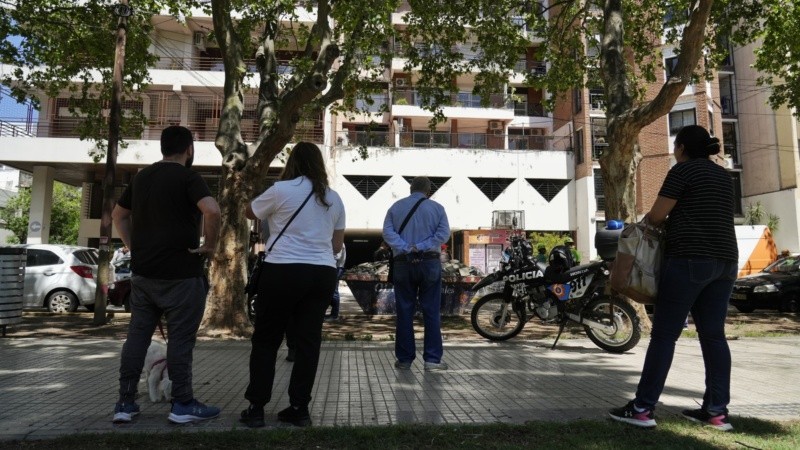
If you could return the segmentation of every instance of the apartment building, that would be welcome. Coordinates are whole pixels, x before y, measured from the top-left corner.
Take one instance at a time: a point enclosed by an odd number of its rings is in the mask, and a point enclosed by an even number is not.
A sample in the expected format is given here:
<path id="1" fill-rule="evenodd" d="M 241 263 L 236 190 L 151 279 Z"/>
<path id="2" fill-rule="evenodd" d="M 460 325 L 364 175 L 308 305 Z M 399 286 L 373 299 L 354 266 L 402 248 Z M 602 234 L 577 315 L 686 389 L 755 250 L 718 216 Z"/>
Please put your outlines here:
<path id="1" fill-rule="evenodd" d="M 476 74 L 467 74 L 457 79 L 458 92 L 453 92 L 451 105 L 444 108 L 445 121 L 430 130 L 427 125 L 433 114 L 424 109 L 415 87 L 416 73 L 404 71 L 404 61 L 397 57 L 385 71 L 386 90 L 360 105 L 369 112 L 347 117 L 327 111 L 301 120 L 295 139 L 315 142 L 324 150 L 333 187 L 341 194 L 348 211 L 347 246 L 351 258 L 369 259 L 379 239 L 386 209 L 397 199 L 407 195 L 410 179 L 420 174 L 431 178 L 434 188 L 433 198 L 445 206 L 453 230 L 488 230 L 513 226 L 526 230 L 572 234 L 585 261 L 596 256 L 593 246 L 595 230 L 605 225 L 603 189 L 597 159 L 606 148 L 603 92 L 594 89 L 576 90 L 549 113 L 542 102 L 551 93 L 525 86 L 526 73 L 547 70 L 547 62 L 534 60 L 536 40 L 531 38 L 531 48 L 520 59 L 507 87 L 515 94 L 510 102 L 500 93 L 490 98 L 488 107 L 472 93 Z M 752 94 L 755 74 L 746 73 L 752 48 L 732 51 L 731 60 L 715 81 L 687 87 L 670 114 L 647 127 L 639 138 L 644 158 L 638 176 L 639 213 L 648 210 L 670 165 L 671 143 L 678 128 L 691 123 L 703 124 L 724 140 L 726 156 L 719 163 L 726 164 L 744 205 L 757 200 L 780 215 L 779 247 L 800 250 L 797 200 L 797 121 L 765 107 L 762 98 Z M 151 72 L 152 81 L 139 99 L 126 101 L 123 109 L 142 111 L 149 121 L 141 136 L 126 136 L 130 146 L 120 152 L 118 163 L 120 190 L 141 167 L 160 159 L 158 138 L 163 127 L 179 123 L 195 132 L 195 167 L 215 189 L 221 158 L 213 144 L 222 104 L 223 72 L 219 49 L 205 38 L 212 27 L 211 17 L 195 16 L 184 25 L 164 16 L 153 18 L 152 51 L 161 58 Z M 45 100 L 37 118 L 26 121 L 0 119 L 4 131 L 0 136 L 0 163 L 34 173 L 33 188 L 46 190 L 54 179 L 84 188 L 79 243 L 98 244 L 103 167 L 88 156 L 92 144 L 76 139 L 75 120 L 69 110 L 68 97 Z M 493 239 L 477 232 L 463 242 L 465 260 L 474 246 L 473 264 L 491 269 L 493 254 L 480 239 Z M 242 126 L 245 140 L 256 137 L 255 93 L 246 97 Z M 281 70 L 290 74 L 293 51 L 280 52 Z M 770 137 L 751 117 L 770 123 L 775 131 Z M 32 221 L 44 218 L 47 204 L 32 213 Z M 46 241 L 46 235 L 32 231 L 30 239 Z M 282 162 L 275 160 L 270 173 L 277 176 Z M 366 145 L 370 157 L 362 160 L 358 149 Z M 402 15 L 394 14 L 395 26 L 403 27 Z M 664 65 L 670 67 L 669 51 Z M 662 73 L 660 83 L 670 74 Z"/>

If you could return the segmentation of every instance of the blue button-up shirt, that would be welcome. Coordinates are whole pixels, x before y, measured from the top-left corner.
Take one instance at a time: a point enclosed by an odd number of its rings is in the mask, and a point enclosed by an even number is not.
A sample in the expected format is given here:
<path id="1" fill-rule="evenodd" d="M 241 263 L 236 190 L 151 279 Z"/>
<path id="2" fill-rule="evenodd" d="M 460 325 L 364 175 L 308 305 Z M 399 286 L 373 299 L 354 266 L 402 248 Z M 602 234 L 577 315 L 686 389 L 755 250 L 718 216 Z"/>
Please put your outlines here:
<path id="1" fill-rule="evenodd" d="M 425 195 L 420 192 L 414 192 L 409 196 L 394 203 L 387 212 L 383 227 L 383 238 L 397 256 L 411 252 L 412 247 L 416 247 L 417 251 L 422 252 L 434 251 L 439 252 L 442 244 L 446 243 L 450 236 L 450 230 L 448 220 L 443 206 L 432 200 L 428 199 L 423 201 L 411 217 L 401 235 L 397 233 L 405 218 L 413 207 Z"/>

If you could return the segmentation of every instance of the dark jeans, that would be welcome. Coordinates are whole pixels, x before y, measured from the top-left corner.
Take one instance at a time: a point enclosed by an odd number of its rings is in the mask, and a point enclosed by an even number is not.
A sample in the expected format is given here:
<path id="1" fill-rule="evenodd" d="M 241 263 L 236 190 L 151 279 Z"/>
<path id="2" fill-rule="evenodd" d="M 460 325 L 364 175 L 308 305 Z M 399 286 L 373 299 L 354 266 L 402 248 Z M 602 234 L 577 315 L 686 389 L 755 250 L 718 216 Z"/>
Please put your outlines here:
<path id="1" fill-rule="evenodd" d="M 331 311 L 330 315 L 333 317 L 338 317 L 340 309 L 340 301 L 339 284 L 338 280 L 340 280 L 345 270 L 342 266 L 337 269 L 337 281 L 335 285 L 330 305 L 331 307 Z"/>
<path id="2" fill-rule="evenodd" d="M 336 271 L 334 267 L 304 264 L 277 264 L 265 263 L 259 282 L 256 316 L 250 359 L 250 379 L 244 397 L 255 405 L 261 407 L 270 401 L 275 372 L 277 353 L 285 332 L 292 337 L 295 357 L 288 389 L 290 404 L 299 407 L 307 406 L 310 401 L 319 359 L 323 318 L 330 301 L 336 279 Z M 292 329 L 286 330 L 290 321 Z"/>
<path id="3" fill-rule="evenodd" d="M 727 412 L 730 396 L 731 355 L 725 336 L 725 322 L 730 296 L 737 273 L 737 262 L 713 259 L 681 258 L 666 258 L 663 263 L 658 295 L 653 320 L 653 327 L 635 400 L 636 405 L 643 408 L 654 409 L 663 390 L 672 361 L 676 342 L 680 335 L 688 313 L 691 312 L 698 334 L 706 372 L 705 385 L 702 408 L 713 415 Z"/>
<path id="4" fill-rule="evenodd" d="M 422 308 L 424 325 L 424 343 L 423 360 L 429 362 L 440 363 L 443 354 L 440 311 L 441 305 L 441 263 L 439 259 L 426 259 L 418 262 L 394 261 L 393 278 L 394 292 L 396 304 L 396 331 L 395 352 L 397 360 L 404 362 L 409 362 L 415 359 L 416 350 L 414 337 L 413 322 L 417 298 Z"/>
<path id="5" fill-rule="evenodd" d="M 130 299 L 131 315 L 127 339 L 123 346 L 121 356 L 119 401 L 123 403 L 133 403 L 136 397 L 137 389 L 145 358 L 153 334 L 162 316 L 165 315 L 168 332 L 167 353 L 167 363 L 172 384 L 172 398 L 184 403 L 193 399 L 192 382 L 192 361 L 197 332 L 204 312 L 208 287 L 206 280 L 200 277 L 187 279 L 169 280 L 152 279 L 134 275 L 131 280 L 131 295 Z"/>

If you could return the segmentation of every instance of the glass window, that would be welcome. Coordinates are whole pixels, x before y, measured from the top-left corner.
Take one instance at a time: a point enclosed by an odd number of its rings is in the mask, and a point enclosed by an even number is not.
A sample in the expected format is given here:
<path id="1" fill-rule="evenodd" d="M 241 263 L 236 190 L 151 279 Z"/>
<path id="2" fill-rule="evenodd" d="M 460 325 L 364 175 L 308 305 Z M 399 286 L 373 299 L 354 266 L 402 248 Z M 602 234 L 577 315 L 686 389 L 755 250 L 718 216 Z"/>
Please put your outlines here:
<path id="1" fill-rule="evenodd" d="M 671 78 L 677 65 L 678 61 L 678 57 L 670 57 L 665 59 L 664 68 L 665 68 L 666 78 L 667 80 Z"/>
<path id="2" fill-rule="evenodd" d="M 679 130 L 685 126 L 692 125 L 696 125 L 695 109 L 686 109 L 688 110 L 674 111 L 669 114 L 669 126 L 670 134 L 673 135 L 677 134 Z"/>
<path id="3" fill-rule="evenodd" d="M 27 267 L 51 265 L 55 265 L 63 263 L 59 256 L 52 252 L 47 250 L 37 249 L 27 249 Z"/>
<path id="4" fill-rule="evenodd" d="M 97 250 L 92 249 L 90 250 L 79 250 L 74 252 L 73 255 L 81 262 L 85 264 L 94 265 L 98 265 L 99 261 L 99 255 Z"/>

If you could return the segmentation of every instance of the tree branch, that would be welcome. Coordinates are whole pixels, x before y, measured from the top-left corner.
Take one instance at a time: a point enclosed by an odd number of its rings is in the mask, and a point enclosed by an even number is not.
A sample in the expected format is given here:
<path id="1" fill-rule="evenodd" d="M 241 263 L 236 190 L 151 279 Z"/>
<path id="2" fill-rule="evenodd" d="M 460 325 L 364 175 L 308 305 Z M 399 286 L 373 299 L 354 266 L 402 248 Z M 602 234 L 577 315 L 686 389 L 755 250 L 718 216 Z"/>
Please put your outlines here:
<path id="1" fill-rule="evenodd" d="M 635 117 L 645 125 L 668 113 L 691 79 L 702 55 L 705 33 L 712 6 L 714 0 L 699 0 L 697 5 L 691 13 L 689 23 L 683 30 L 678 61 L 672 77 L 664 84 L 654 99 L 636 108 L 631 112 L 631 116 Z"/>

